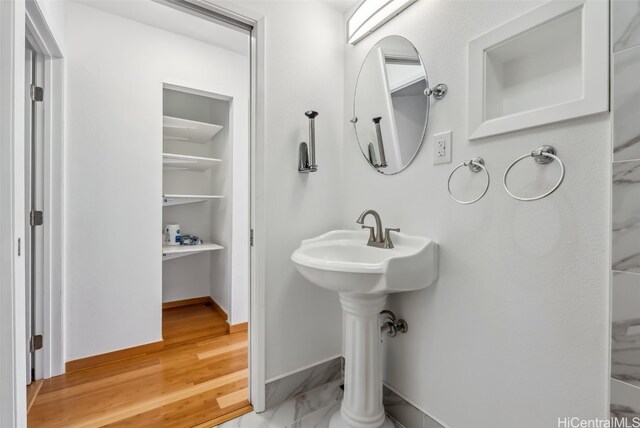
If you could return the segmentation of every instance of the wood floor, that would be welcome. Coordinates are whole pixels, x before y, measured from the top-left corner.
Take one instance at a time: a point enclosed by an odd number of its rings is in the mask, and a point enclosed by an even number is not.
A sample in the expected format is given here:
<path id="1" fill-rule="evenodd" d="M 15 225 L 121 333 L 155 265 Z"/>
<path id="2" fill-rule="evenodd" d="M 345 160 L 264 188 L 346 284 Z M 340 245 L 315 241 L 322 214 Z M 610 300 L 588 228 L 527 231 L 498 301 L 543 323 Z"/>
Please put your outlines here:
<path id="1" fill-rule="evenodd" d="M 248 355 L 247 332 L 227 334 L 225 320 L 209 305 L 199 304 L 163 310 L 163 325 L 164 349 L 153 353 L 71 373 L 45 380 L 28 415 L 28 427 L 195 427 L 209 427 L 252 410 L 248 398 Z"/>

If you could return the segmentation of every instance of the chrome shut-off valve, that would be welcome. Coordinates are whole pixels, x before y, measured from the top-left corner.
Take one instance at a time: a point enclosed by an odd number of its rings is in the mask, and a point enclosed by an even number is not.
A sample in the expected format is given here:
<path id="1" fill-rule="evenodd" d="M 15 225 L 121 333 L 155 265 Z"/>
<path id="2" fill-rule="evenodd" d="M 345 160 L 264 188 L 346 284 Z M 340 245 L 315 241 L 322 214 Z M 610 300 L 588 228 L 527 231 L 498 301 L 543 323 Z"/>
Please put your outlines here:
<path id="1" fill-rule="evenodd" d="M 403 333 L 407 333 L 408 329 L 408 323 L 403 319 L 398 319 L 395 314 L 391 311 L 387 310 L 380 311 L 381 321 L 381 332 L 386 332 L 387 335 L 392 337 L 396 336 L 398 332 Z"/>

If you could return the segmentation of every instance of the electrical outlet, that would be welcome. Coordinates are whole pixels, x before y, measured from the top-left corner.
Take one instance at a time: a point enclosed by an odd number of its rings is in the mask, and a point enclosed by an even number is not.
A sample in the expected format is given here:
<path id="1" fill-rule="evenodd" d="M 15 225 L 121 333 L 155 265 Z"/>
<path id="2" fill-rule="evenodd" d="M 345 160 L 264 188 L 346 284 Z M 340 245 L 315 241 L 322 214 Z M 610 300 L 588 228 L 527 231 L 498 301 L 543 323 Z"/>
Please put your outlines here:
<path id="1" fill-rule="evenodd" d="M 441 133 L 433 135 L 433 165 L 451 163 L 451 155 L 452 135 L 451 131 Z"/>

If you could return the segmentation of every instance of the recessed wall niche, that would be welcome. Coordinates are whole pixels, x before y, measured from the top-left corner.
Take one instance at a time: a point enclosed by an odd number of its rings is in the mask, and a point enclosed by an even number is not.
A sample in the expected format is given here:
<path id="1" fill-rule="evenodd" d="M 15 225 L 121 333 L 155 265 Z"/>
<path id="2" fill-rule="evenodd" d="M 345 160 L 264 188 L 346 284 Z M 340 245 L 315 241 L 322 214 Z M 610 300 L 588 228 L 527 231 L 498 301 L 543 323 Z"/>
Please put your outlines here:
<path id="1" fill-rule="evenodd" d="M 596 0 L 570 1 L 554 0 L 491 31 L 469 42 L 469 139 L 475 139 L 532 127 L 608 110 L 608 3 Z"/>

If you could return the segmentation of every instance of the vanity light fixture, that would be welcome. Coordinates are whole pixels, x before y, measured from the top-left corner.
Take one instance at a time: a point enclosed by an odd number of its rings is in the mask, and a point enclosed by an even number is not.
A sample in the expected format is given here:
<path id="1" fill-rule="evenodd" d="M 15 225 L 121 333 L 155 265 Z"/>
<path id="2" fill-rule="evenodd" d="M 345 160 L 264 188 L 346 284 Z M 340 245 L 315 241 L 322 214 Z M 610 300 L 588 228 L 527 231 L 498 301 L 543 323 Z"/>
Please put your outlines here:
<path id="1" fill-rule="evenodd" d="M 417 0 L 363 0 L 356 9 L 347 22 L 347 42 L 351 44 L 355 44 L 396 16 Z"/>

